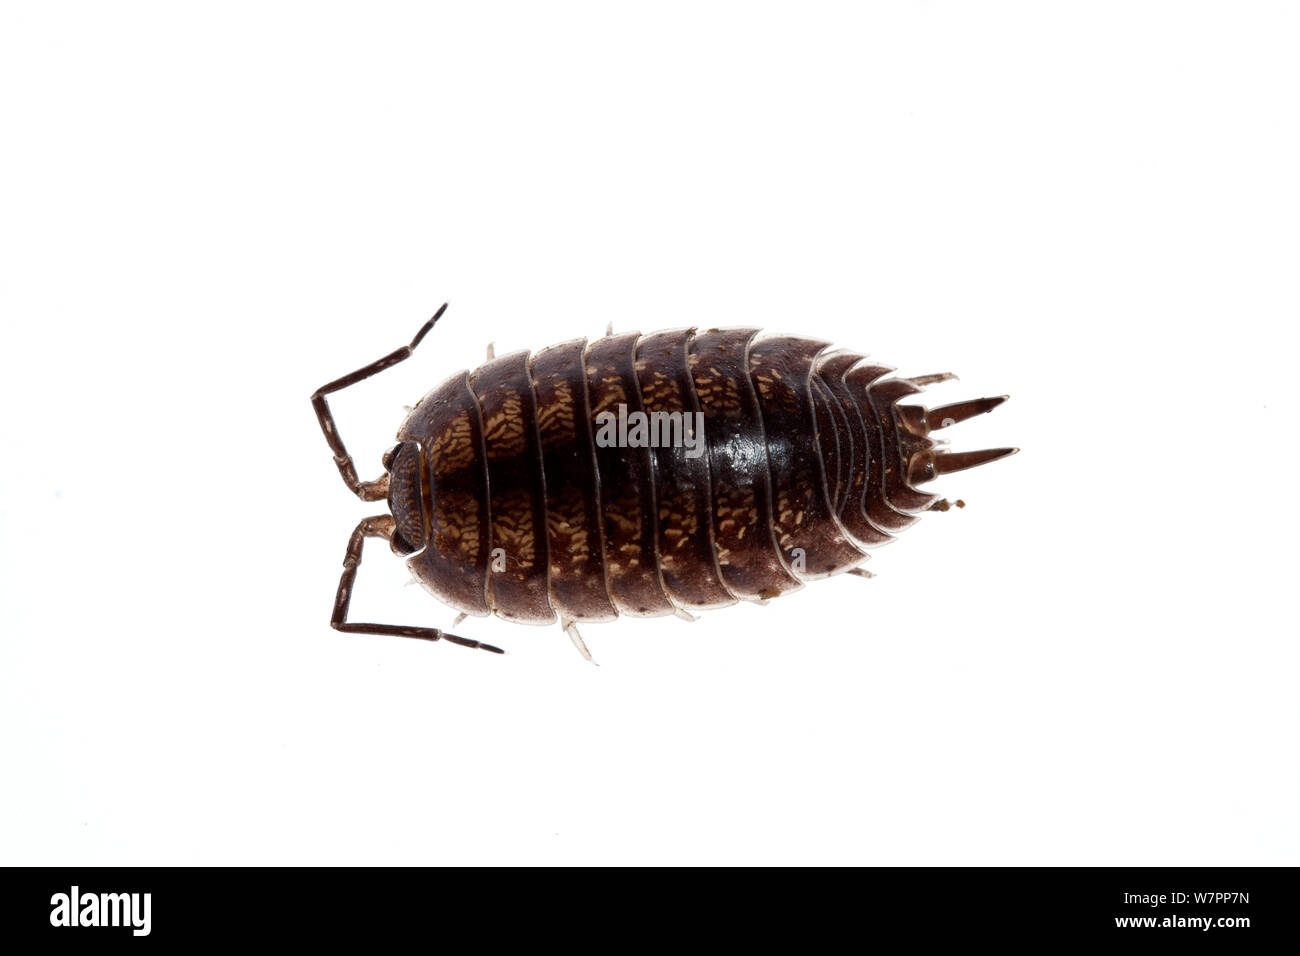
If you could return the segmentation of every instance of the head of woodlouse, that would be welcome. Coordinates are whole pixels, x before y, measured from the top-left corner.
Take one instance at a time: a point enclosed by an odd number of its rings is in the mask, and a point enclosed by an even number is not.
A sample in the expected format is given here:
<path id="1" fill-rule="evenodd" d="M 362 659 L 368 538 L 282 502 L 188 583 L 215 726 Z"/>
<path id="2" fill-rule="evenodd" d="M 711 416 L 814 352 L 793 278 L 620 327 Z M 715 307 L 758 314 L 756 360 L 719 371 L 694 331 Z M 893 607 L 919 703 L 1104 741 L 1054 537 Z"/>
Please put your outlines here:
<path id="1" fill-rule="evenodd" d="M 424 469 L 424 456 L 419 443 L 405 440 L 386 452 L 382 460 L 388 474 L 388 505 L 395 522 L 395 530 L 390 542 L 395 553 L 405 556 L 422 550 L 426 543 L 426 497 L 423 479 Z"/>

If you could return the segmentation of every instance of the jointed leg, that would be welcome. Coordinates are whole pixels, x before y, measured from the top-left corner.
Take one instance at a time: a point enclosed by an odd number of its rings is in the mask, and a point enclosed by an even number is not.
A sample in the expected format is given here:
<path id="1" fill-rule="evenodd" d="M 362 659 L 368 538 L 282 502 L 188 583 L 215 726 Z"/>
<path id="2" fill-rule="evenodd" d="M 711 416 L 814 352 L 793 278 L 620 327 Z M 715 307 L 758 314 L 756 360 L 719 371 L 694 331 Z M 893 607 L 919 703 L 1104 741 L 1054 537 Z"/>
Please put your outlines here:
<path id="1" fill-rule="evenodd" d="M 364 501 L 381 500 L 388 495 L 387 476 L 372 482 L 361 482 L 358 478 L 354 464 L 338 433 L 325 396 L 359 382 L 409 358 L 413 351 L 447 309 L 447 304 L 443 304 L 432 317 L 421 328 L 409 344 L 366 366 L 323 386 L 314 393 L 311 400 L 327 442 L 332 451 L 341 475 L 350 490 Z"/>
<path id="2" fill-rule="evenodd" d="M 926 386 L 952 380 L 956 380 L 957 376 L 953 373 L 947 372 L 945 373 L 937 373 L 918 376 L 909 376 L 907 380 L 919 386 Z"/>
<path id="3" fill-rule="evenodd" d="M 578 630 L 576 622 L 562 615 L 560 619 L 560 623 L 563 630 L 570 638 L 573 644 L 578 651 L 588 663 L 596 664 L 590 652 L 586 646 Z"/>
<path id="4" fill-rule="evenodd" d="M 336 595 L 330 626 L 340 632 L 398 636 L 432 641 L 443 640 L 466 647 L 479 648 L 499 654 L 505 653 L 500 648 L 441 631 L 433 628 L 365 623 L 351 623 L 346 620 L 353 587 L 362 555 L 365 538 L 370 537 L 389 539 L 394 531 L 396 521 L 389 515 L 364 518 L 351 535 L 344 561 L 344 569 Z"/>

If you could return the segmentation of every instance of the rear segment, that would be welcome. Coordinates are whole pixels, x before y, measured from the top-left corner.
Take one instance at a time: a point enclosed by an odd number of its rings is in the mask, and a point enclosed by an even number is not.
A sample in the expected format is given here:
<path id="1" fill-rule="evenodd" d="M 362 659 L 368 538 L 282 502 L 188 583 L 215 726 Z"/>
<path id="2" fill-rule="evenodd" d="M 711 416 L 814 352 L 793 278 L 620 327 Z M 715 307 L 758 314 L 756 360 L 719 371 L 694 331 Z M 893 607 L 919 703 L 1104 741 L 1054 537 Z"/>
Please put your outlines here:
<path id="1" fill-rule="evenodd" d="M 774 495 L 773 526 L 782 557 L 795 574 L 805 580 L 818 579 L 856 566 L 866 554 L 852 541 L 831 504 L 832 482 L 828 482 L 826 463 L 838 461 L 838 439 L 832 427 L 824 426 L 819 432 L 812 384 L 814 363 L 828 343 L 786 336 L 760 339 L 749 347 L 749 369 L 758 397 L 766 438 L 769 471 Z"/>
<path id="2" fill-rule="evenodd" d="M 852 539 L 861 548 L 868 548 L 889 542 L 893 539 L 886 529 L 873 523 L 868 512 L 868 488 L 872 465 L 879 463 L 879 454 L 874 451 L 875 428 L 869 428 L 862 411 L 859 393 L 844 378 L 865 357 L 856 353 L 844 351 L 823 354 L 816 364 L 816 377 L 829 393 L 832 407 L 838 408 L 849 436 L 848 477 L 836 510 L 841 523 Z M 840 441 L 841 458 L 845 457 L 844 444 Z"/>

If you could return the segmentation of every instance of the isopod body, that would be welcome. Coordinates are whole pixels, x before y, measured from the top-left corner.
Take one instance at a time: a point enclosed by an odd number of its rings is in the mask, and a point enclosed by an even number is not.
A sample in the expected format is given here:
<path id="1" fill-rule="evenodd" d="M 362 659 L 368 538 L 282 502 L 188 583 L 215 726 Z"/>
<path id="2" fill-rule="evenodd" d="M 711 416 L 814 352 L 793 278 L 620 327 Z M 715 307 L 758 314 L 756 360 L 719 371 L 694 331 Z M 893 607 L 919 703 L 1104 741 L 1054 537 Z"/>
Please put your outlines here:
<path id="1" fill-rule="evenodd" d="M 446 640 L 498 650 L 433 628 L 348 623 L 347 608 L 365 536 L 385 537 L 423 587 L 461 613 L 533 624 L 561 623 L 582 648 L 573 623 L 676 614 L 777 597 L 810 581 L 857 568 L 868 553 L 942 501 L 918 487 L 936 476 L 1003 457 L 1014 448 L 951 454 L 938 449 L 928 433 L 994 408 L 1004 397 L 974 400 L 931 410 L 903 401 L 946 375 L 899 378 L 855 352 L 833 349 L 824 341 L 743 328 L 612 334 L 592 342 L 574 340 L 535 352 L 508 353 L 447 379 L 420 400 L 397 432 L 398 444 L 384 456 L 385 476 L 361 483 L 334 427 L 325 396 L 407 358 L 442 313 L 440 309 L 410 345 L 317 391 L 312 400 L 345 481 L 363 500 L 387 499 L 390 513 L 363 520 L 350 540 L 331 623 L 340 630 Z"/>

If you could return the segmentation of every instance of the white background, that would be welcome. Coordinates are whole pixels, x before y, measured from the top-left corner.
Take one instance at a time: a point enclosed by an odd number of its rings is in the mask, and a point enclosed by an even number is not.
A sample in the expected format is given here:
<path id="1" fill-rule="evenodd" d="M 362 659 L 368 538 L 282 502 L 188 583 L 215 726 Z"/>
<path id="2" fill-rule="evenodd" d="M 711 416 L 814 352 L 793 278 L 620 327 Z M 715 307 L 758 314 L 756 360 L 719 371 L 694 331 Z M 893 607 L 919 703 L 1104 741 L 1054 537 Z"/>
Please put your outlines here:
<path id="1" fill-rule="evenodd" d="M 0 397 L 0 863 L 364 863 L 1298 864 L 1295 601 L 1297 256 L 1300 251 L 1297 13 L 1288 3 L 848 4 L 6 4 L 0 24 L 0 297 L 4 326 Z M 340 483 L 307 401 L 312 389 L 402 344 L 444 298 L 452 309 L 412 361 L 333 402 L 364 477 L 374 477 L 407 403 L 484 354 L 631 329 L 742 323 L 827 338 L 915 374 L 956 370 L 931 403 L 1010 392 L 1011 403 L 952 432 L 956 448 L 1021 445 L 1022 455 L 937 484 L 967 509 L 928 516 L 870 562 L 875 580 L 841 576 L 765 606 L 584 629 L 600 667 L 584 664 L 560 631 L 471 619 L 459 632 L 508 647 L 504 658 L 444 645 L 334 634 L 326 623 L 349 530 L 368 511 Z M 372 543 L 355 599 L 355 618 L 446 627 L 454 615 L 405 581 L 402 563 Z"/>

